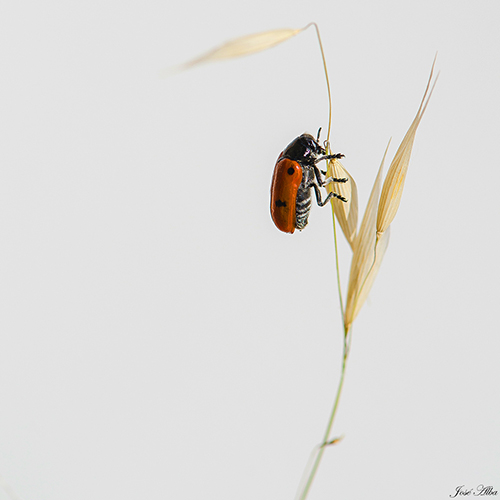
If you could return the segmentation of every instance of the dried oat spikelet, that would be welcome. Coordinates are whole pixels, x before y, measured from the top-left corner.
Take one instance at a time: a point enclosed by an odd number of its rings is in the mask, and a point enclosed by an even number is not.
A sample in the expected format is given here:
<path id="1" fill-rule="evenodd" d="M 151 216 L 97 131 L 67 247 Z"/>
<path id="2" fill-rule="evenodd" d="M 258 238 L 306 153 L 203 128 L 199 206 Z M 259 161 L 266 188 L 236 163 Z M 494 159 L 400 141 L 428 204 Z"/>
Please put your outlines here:
<path id="1" fill-rule="evenodd" d="M 349 331 L 353 322 L 363 305 L 376 277 L 389 241 L 389 227 L 395 216 L 399 207 L 417 128 L 425 111 L 435 86 L 437 78 L 431 86 L 436 58 L 434 60 L 428 82 L 416 116 L 399 147 L 392 161 L 383 185 L 381 195 L 380 190 L 383 165 L 387 152 L 386 150 L 367 205 L 361 226 L 352 246 L 354 250 L 349 279 L 346 306 L 344 318 L 345 332 Z"/>
<path id="2" fill-rule="evenodd" d="M 357 187 L 355 181 L 349 173 L 343 166 L 339 160 L 336 159 L 328 161 L 327 172 L 327 177 L 342 178 L 348 178 L 348 182 L 344 183 L 330 183 L 325 186 L 329 194 L 333 191 L 347 199 L 347 203 L 335 198 L 331 198 L 332 211 L 336 217 L 343 232 L 352 249 L 354 250 L 354 244 L 356 233 L 358 218 L 358 200 Z"/>
<path id="3" fill-rule="evenodd" d="M 239 37 L 229 41 L 210 51 L 199 57 L 178 66 L 162 71 L 160 76 L 167 76 L 174 73 L 188 69 L 199 64 L 220 60 L 239 57 L 268 49 L 283 42 L 305 30 L 308 26 L 298 29 L 278 29 Z"/>
<path id="4" fill-rule="evenodd" d="M 370 290 L 379 268 L 389 240 L 389 231 L 377 242 L 376 233 L 377 207 L 379 200 L 383 171 L 383 167 L 389 143 L 385 152 L 367 204 L 360 228 L 353 245 L 354 252 L 352 259 L 348 285 L 346 308 L 344 318 L 345 332 L 347 333 L 360 310 Z"/>
<path id="5" fill-rule="evenodd" d="M 386 231 L 393 220 L 399 207 L 414 141 L 417 129 L 430 99 L 438 77 L 430 88 L 436 59 L 435 57 L 432 67 L 427 86 L 418 111 L 412 123 L 398 149 L 390 166 L 383 186 L 378 209 L 377 220 L 377 239 Z"/>

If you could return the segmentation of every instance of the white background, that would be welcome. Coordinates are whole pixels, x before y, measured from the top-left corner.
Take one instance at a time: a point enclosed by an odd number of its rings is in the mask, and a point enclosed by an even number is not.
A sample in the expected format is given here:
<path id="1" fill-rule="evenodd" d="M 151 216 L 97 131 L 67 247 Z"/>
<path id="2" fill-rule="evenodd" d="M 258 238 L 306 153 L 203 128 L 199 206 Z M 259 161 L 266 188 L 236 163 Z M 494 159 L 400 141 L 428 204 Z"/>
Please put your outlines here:
<path id="1" fill-rule="evenodd" d="M 295 136 L 327 126 L 327 96 L 317 42 L 312 29 L 270 51 L 236 60 L 199 67 L 166 80 L 158 78 L 158 70 L 190 59 L 228 39 L 264 30 L 320 23 L 333 92 L 332 146 L 346 155 L 344 164 L 356 179 L 363 208 L 387 142 L 392 135 L 391 159 L 418 108 L 436 50 L 441 76 L 417 135 L 400 211 L 392 226 L 391 243 L 369 299 L 356 322 L 346 382 L 334 433 L 346 435 L 342 443 L 327 450 L 310 499 L 447 499 L 459 484 L 474 488 L 481 483 L 500 490 L 500 363 L 498 233 L 499 217 L 500 7 L 497 1 L 297 1 L 257 0 L 251 3 L 222 0 L 185 2 L 133 1 L 82 2 L 3 0 L 0 10 L 0 475 L 24 500 L 152 499 L 292 499 L 311 449 L 321 440 L 339 376 L 342 339 L 335 280 L 330 209 L 314 207 L 308 228 L 291 236 L 278 232 L 269 216 L 269 184 L 277 156 Z M 341 273 L 345 285 L 351 252 L 341 240 Z"/>

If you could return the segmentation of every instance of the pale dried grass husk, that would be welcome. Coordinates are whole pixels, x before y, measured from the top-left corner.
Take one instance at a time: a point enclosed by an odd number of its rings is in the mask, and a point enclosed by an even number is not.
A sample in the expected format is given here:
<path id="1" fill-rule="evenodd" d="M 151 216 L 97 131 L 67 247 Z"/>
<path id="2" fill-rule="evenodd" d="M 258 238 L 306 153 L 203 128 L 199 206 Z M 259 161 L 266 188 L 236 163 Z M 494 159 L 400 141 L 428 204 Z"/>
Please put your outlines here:
<path id="1" fill-rule="evenodd" d="M 356 235 L 358 216 L 358 196 L 356 182 L 338 159 L 328 160 L 327 173 L 327 177 L 342 178 L 348 178 L 347 183 L 339 183 L 333 182 L 326 185 L 328 193 L 333 191 L 347 199 L 347 203 L 335 198 L 331 198 L 331 203 L 332 211 L 336 217 L 345 236 L 352 249 L 354 249 L 354 243 Z"/>
<path id="2" fill-rule="evenodd" d="M 379 238 L 373 238 L 372 255 L 370 259 L 372 263 L 369 268 L 361 283 L 361 287 L 354 303 L 354 308 L 352 314 L 352 318 L 348 324 L 346 321 L 346 330 L 349 331 L 353 321 L 357 316 L 365 302 L 370 292 L 380 267 L 389 242 L 390 228 Z"/>
<path id="3" fill-rule="evenodd" d="M 381 234 L 385 232 L 393 220 L 399 207 L 406 177 L 416 132 L 430 99 L 436 83 L 437 77 L 432 86 L 431 83 L 436 59 L 435 57 L 432 67 L 426 89 L 417 113 L 412 123 L 398 149 L 390 166 L 383 186 L 378 209 L 377 220 L 377 231 L 379 239 Z"/>
<path id="4" fill-rule="evenodd" d="M 377 209 L 382 181 L 383 167 L 389 145 L 388 143 L 368 201 L 360 228 L 353 245 L 353 254 L 349 278 L 346 306 L 344 318 L 345 330 L 347 333 L 360 310 L 370 290 L 379 268 L 388 243 L 388 235 L 377 242 L 376 231 Z"/>
<path id="5" fill-rule="evenodd" d="M 281 43 L 295 36 L 308 27 L 297 29 L 280 29 L 263 32 L 244 36 L 233 39 L 206 53 L 199 57 L 175 67 L 162 71 L 160 76 L 167 76 L 173 73 L 185 70 L 200 64 L 220 60 L 239 57 L 268 49 Z"/>

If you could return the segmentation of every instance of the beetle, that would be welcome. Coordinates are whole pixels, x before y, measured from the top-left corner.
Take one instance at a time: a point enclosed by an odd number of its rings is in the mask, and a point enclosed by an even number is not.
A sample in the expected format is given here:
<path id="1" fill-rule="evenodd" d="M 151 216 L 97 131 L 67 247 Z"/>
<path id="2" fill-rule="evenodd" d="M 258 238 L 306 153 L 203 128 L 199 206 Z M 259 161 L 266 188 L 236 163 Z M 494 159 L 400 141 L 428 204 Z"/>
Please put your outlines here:
<path id="1" fill-rule="evenodd" d="M 293 140 L 278 157 L 274 170 L 271 187 L 271 216 L 277 228 L 285 233 L 293 233 L 295 229 L 302 230 L 307 225 L 311 206 L 311 189 L 314 189 L 318 206 L 323 206 L 333 198 L 337 198 L 344 202 L 348 201 L 338 193 L 330 192 L 322 202 L 320 188 L 330 182 L 337 182 L 342 183 L 347 182 L 348 178 L 329 178 L 325 180 L 322 176 L 327 173 L 318 169 L 317 163 L 323 160 L 337 159 L 342 158 L 343 154 L 337 154 L 327 155 L 325 150 L 319 143 L 320 128 L 316 139 L 309 134 L 305 133 Z"/>

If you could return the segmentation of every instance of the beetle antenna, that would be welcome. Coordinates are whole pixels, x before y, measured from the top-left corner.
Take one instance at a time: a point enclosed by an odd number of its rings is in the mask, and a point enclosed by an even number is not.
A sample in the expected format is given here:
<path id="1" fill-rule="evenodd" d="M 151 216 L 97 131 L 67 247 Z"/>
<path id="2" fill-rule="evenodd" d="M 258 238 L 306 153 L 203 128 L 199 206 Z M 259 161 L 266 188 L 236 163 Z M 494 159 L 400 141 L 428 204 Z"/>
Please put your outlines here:
<path id="1" fill-rule="evenodd" d="M 322 128 L 322 127 L 320 127 L 318 131 L 317 136 L 316 142 L 320 143 L 319 142 L 320 135 Z"/>

